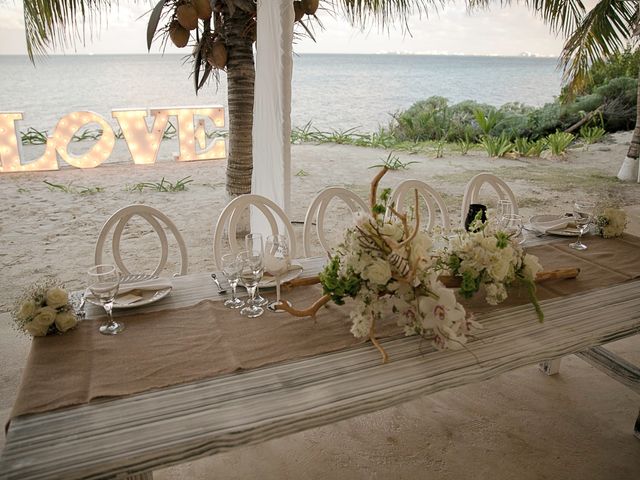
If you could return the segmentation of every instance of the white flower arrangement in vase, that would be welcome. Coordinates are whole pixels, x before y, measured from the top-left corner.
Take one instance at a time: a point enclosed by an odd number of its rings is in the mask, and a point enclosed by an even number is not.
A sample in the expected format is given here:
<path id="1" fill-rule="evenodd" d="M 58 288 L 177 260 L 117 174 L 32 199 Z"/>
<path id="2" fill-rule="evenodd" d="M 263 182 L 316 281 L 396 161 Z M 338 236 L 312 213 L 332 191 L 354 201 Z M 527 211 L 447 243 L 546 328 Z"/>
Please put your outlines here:
<path id="1" fill-rule="evenodd" d="M 61 283 L 54 279 L 47 279 L 31 286 L 21 297 L 11 313 L 17 329 L 33 336 L 45 336 L 51 334 L 61 334 L 73 328 L 77 325 L 78 320 L 73 307 L 69 302 L 69 296 Z"/>
<path id="2" fill-rule="evenodd" d="M 605 238 L 614 238 L 622 236 L 627 224 L 627 216 L 625 210 L 609 207 L 603 209 L 602 212 L 597 215 L 595 219 L 596 233 Z"/>

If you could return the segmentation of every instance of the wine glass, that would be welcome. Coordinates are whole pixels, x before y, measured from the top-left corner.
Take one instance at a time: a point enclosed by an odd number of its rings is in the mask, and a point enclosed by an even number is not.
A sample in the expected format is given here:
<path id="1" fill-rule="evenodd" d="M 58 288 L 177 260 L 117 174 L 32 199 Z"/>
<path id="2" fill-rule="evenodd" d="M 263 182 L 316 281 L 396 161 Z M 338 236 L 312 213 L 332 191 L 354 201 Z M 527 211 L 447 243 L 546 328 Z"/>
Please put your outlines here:
<path id="1" fill-rule="evenodd" d="M 586 250 L 587 247 L 581 240 L 582 235 L 588 230 L 590 225 L 593 220 L 593 215 L 595 207 L 594 203 L 587 200 L 578 200 L 574 202 L 573 213 L 573 217 L 577 227 L 579 234 L 577 241 L 569 244 L 570 247 L 577 250 Z"/>
<path id="2" fill-rule="evenodd" d="M 504 199 L 500 199 L 497 204 L 497 211 L 498 227 L 504 227 L 505 219 L 504 217 L 513 213 L 513 206 L 511 201 Z"/>
<path id="3" fill-rule="evenodd" d="M 232 290 L 232 298 L 225 301 L 224 305 L 230 308 L 236 309 L 244 306 L 245 302 L 241 299 L 237 298 L 236 291 L 239 280 L 242 267 L 241 263 L 238 258 L 237 254 L 230 253 L 222 256 L 222 270 Z"/>
<path id="4" fill-rule="evenodd" d="M 253 252 L 257 254 L 259 252 L 262 257 L 264 254 L 264 247 L 263 238 L 262 234 L 258 233 L 253 233 L 245 235 L 245 247 L 247 251 Z M 258 286 L 256 288 L 256 294 L 253 300 L 249 299 L 248 302 L 253 302 L 259 306 L 263 306 L 267 304 L 268 300 L 260 295 Z"/>
<path id="5" fill-rule="evenodd" d="M 124 330 L 124 323 L 113 321 L 112 311 L 114 300 L 119 288 L 120 278 L 118 271 L 114 265 L 106 264 L 100 264 L 92 267 L 88 270 L 89 284 L 88 288 L 91 293 L 99 302 L 103 307 L 107 315 L 108 321 L 99 327 L 99 333 L 107 335 L 116 335 Z"/>
<path id="6" fill-rule="evenodd" d="M 514 239 L 518 244 L 522 244 L 525 240 L 522 233 L 523 229 L 523 216 L 516 214 L 504 214 L 501 220 L 501 226 L 504 231 L 508 234 L 510 238 Z"/>
<path id="7" fill-rule="evenodd" d="M 288 271 L 290 264 L 290 250 L 287 237 L 283 235 L 269 235 L 266 241 L 264 259 L 264 270 L 275 276 L 276 280 L 276 300 L 270 303 L 267 308 L 273 312 L 284 312 L 277 308 L 281 305 L 280 292 L 281 276 Z"/>
<path id="8" fill-rule="evenodd" d="M 240 313 L 251 318 L 260 316 L 265 311 L 254 301 L 258 284 L 263 274 L 263 257 L 261 253 L 246 251 L 238 253 L 238 259 L 241 265 L 240 277 L 250 296 L 250 301 L 246 302 L 246 306 L 240 310 Z"/>

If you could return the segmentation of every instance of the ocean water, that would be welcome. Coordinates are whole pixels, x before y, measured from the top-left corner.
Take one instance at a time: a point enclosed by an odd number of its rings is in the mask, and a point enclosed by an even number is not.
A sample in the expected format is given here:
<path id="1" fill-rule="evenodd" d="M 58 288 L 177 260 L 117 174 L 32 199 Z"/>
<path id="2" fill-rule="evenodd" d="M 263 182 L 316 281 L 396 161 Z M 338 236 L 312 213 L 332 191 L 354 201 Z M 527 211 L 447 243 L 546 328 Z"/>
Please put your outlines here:
<path id="1" fill-rule="evenodd" d="M 454 102 L 470 99 L 498 106 L 513 101 L 538 106 L 551 101 L 560 91 L 561 74 L 556 70 L 556 60 L 547 58 L 386 55 L 354 55 L 307 54 L 295 56 L 292 92 L 292 124 L 301 127 L 309 121 L 316 127 L 323 130 L 355 128 L 373 132 L 380 125 L 387 125 L 393 113 L 409 107 L 415 102 L 436 95 L 445 97 Z M 92 110 L 111 120 L 110 109 L 139 107 L 192 106 L 218 104 L 226 105 L 226 77 L 221 74 L 219 88 L 213 81 L 195 96 L 189 65 L 181 55 L 112 55 L 90 56 L 69 55 L 44 57 L 34 67 L 25 56 L 0 56 L 0 111 L 24 111 L 24 119 L 19 128 L 33 127 L 51 131 L 60 117 L 74 110 Z"/>

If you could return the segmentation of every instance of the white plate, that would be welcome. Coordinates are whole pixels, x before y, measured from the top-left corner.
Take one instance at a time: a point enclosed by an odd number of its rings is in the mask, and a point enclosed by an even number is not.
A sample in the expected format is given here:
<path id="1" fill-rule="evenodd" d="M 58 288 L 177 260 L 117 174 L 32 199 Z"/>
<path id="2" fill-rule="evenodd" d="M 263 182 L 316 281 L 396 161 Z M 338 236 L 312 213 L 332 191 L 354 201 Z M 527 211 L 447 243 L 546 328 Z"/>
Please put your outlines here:
<path id="1" fill-rule="evenodd" d="M 302 266 L 298 264 L 292 263 L 287 273 L 281 276 L 280 282 L 283 283 L 294 279 L 301 275 L 303 268 Z M 275 277 L 265 273 L 262 279 L 259 283 L 259 287 L 260 289 L 275 287 L 276 285 L 276 281 Z"/>
<path id="2" fill-rule="evenodd" d="M 560 219 L 566 217 L 570 217 L 567 215 L 535 215 L 530 218 L 530 223 L 533 229 L 537 230 L 535 224 L 539 222 L 547 222 Z M 578 236 L 579 232 L 577 228 L 568 226 L 566 228 L 562 229 L 546 230 L 546 234 L 562 236 L 567 236 L 571 237 Z"/>
<path id="3" fill-rule="evenodd" d="M 172 286 L 155 291 L 151 290 L 141 290 L 140 293 L 141 299 L 131 303 L 119 304 L 117 296 L 114 302 L 113 309 L 120 309 L 134 308 L 153 303 L 167 296 L 172 291 Z M 131 283 L 156 278 L 158 278 L 151 275 L 137 274 L 130 275 L 124 276 L 121 279 L 121 284 Z M 98 306 L 102 306 L 91 294 L 88 289 L 85 292 L 86 301 Z"/>

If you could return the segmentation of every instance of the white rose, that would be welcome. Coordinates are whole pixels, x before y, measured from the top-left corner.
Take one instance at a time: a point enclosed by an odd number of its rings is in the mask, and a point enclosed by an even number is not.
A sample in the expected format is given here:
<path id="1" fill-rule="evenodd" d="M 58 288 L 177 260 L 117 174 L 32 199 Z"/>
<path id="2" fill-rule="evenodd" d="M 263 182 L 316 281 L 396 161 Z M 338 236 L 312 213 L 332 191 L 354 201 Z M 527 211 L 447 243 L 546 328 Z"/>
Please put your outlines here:
<path id="1" fill-rule="evenodd" d="M 396 241 L 401 241 L 404 234 L 404 231 L 401 225 L 397 224 L 385 223 L 380 230 L 381 235 L 388 237 Z"/>
<path id="2" fill-rule="evenodd" d="M 501 281 L 505 278 L 509 271 L 510 264 L 509 260 L 504 258 L 500 258 L 500 259 L 492 264 L 489 269 L 489 272 L 492 278 L 497 281 Z"/>
<path id="3" fill-rule="evenodd" d="M 55 308 L 62 307 L 68 303 L 68 295 L 66 291 L 58 287 L 54 287 L 47 290 L 46 295 L 46 302 L 48 306 Z"/>
<path id="4" fill-rule="evenodd" d="M 27 332 L 33 336 L 44 336 L 47 334 L 49 327 L 45 325 L 42 325 L 34 321 L 32 321 L 24 325 Z"/>
<path id="5" fill-rule="evenodd" d="M 523 274 L 525 278 L 534 281 L 537 274 L 539 272 L 542 270 L 542 266 L 541 266 L 537 257 L 530 254 L 526 254 L 523 261 Z"/>
<path id="6" fill-rule="evenodd" d="M 368 265 L 367 265 L 362 273 L 362 277 L 366 280 L 378 285 L 384 285 L 388 282 L 392 275 L 390 265 L 385 261 L 381 259 L 377 259 Z"/>
<path id="7" fill-rule="evenodd" d="M 32 318 L 36 312 L 36 306 L 34 300 L 28 300 L 23 302 L 18 313 L 18 318 L 21 320 L 26 321 Z"/>
<path id="8" fill-rule="evenodd" d="M 77 318 L 72 312 L 66 311 L 67 312 L 62 312 L 58 314 L 55 318 L 55 325 L 57 329 L 61 332 L 65 332 L 70 329 L 74 327 L 77 323 Z"/>
<path id="9" fill-rule="evenodd" d="M 54 308 L 47 306 L 38 309 L 32 321 L 25 325 L 25 329 L 34 336 L 45 336 L 50 326 L 50 325 L 54 323 L 57 313 Z"/>

